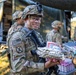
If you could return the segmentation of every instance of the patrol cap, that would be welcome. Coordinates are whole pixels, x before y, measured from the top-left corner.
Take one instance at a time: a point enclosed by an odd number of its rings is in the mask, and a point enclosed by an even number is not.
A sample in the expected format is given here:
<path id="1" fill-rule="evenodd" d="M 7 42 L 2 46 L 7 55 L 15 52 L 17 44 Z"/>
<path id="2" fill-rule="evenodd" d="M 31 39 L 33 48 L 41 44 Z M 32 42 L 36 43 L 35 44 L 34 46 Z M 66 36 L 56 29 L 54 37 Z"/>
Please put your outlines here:
<path id="1" fill-rule="evenodd" d="M 12 19 L 15 20 L 19 18 L 21 18 L 22 14 L 22 11 L 19 10 L 17 11 L 12 15 Z"/>
<path id="2" fill-rule="evenodd" d="M 53 28 L 57 28 L 60 27 L 63 25 L 61 21 L 56 20 L 52 22 L 51 25 Z M 60 26 L 60 25 L 61 25 L 61 26 Z"/>
<path id="3" fill-rule="evenodd" d="M 22 19 L 24 19 L 29 15 L 38 15 L 42 17 L 43 16 L 43 12 L 42 5 L 41 4 L 37 4 L 35 5 L 30 5 L 25 8 L 22 15 Z"/>

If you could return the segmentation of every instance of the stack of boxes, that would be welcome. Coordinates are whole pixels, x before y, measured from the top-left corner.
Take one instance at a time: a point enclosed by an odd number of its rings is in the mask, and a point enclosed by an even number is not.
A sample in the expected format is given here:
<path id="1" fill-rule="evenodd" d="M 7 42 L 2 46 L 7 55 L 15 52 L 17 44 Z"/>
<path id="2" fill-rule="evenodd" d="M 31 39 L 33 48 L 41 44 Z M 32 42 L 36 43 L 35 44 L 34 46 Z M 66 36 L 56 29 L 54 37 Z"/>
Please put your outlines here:
<path id="1" fill-rule="evenodd" d="M 75 70 L 75 68 L 73 64 L 71 59 L 66 58 L 64 61 L 63 60 L 59 66 L 60 75 L 66 75 L 74 72 Z"/>

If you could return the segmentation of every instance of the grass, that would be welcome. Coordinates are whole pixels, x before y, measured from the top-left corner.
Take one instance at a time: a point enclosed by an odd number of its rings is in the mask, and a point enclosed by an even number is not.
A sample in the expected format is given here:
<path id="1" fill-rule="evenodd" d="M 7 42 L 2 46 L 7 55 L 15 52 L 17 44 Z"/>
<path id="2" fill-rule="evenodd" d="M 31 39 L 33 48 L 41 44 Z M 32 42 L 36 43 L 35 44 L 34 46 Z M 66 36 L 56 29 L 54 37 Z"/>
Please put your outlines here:
<path id="1" fill-rule="evenodd" d="M 9 67 L 9 63 L 8 58 L 6 53 L 4 56 L 0 56 L 0 75 L 9 75 L 10 68 Z M 0 50 L 2 50 L 1 47 Z M 3 50 L 4 50 L 4 49 L 3 48 Z"/>
<path id="2" fill-rule="evenodd" d="M 9 66 L 9 64 L 7 56 L 6 55 L 2 57 L 0 57 L 0 75 L 5 75 L 10 71 Z"/>

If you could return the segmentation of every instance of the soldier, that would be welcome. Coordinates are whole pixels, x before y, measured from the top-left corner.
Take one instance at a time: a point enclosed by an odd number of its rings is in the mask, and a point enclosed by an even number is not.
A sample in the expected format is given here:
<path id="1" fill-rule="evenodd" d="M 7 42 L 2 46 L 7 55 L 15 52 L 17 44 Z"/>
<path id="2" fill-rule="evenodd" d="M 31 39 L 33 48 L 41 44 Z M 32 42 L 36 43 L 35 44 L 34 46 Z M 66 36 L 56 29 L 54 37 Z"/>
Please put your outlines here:
<path id="1" fill-rule="evenodd" d="M 40 63 L 39 63 L 37 59 L 38 57 L 35 52 L 34 54 L 32 50 L 34 50 L 36 53 L 37 47 L 37 45 L 35 43 L 34 38 L 32 38 L 32 34 L 31 34 L 28 36 L 26 35 L 34 29 L 38 29 L 41 23 L 41 21 L 43 14 L 42 6 L 40 5 L 30 5 L 28 6 L 24 9 L 22 16 L 22 19 L 24 19 L 25 26 L 20 30 L 15 32 L 11 37 L 9 40 L 9 44 L 8 46 L 10 51 L 8 52 L 10 52 L 11 68 L 12 75 L 39 75 L 39 74 L 35 72 L 40 72 L 45 70 L 45 68 L 49 68 L 49 67 L 60 63 L 58 62 L 52 63 L 50 60 L 46 62 Z"/>
<path id="2" fill-rule="evenodd" d="M 22 11 L 19 11 L 19 10 L 15 12 L 12 16 L 12 20 L 16 21 L 15 22 L 9 29 L 8 31 L 7 38 L 7 44 L 8 46 L 8 42 L 11 36 L 15 31 L 16 33 L 16 30 L 18 30 L 24 26 L 24 21 L 25 20 L 21 19 L 22 13 Z M 9 59 L 9 52 L 8 47 L 6 50 L 2 52 L 2 56 L 6 54 L 7 52 L 8 56 Z"/>
<path id="3" fill-rule="evenodd" d="M 22 11 L 19 11 L 19 10 L 15 12 L 12 16 L 12 20 L 16 22 L 10 27 L 9 31 L 8 29 L 8 34 L 7 41 L 10 41 L 8 39 L 10 38 L 12 33 L 13 33 L 18 29 L 22 28 L 24 26 L 24 22 L 21 18 L 22 14 Z M 7 43 L 8 45 L 8 42 Z"/>
<path id="4" fill-rule="evenodd" d="M 22 13 L 22 11 L 19 11 L 19 10 L 15 12 L 12 16 L 12 20 L 16 22 L 10 27 L 10 28 L 8 32 L 8 34 L 10 34 L 16 30 L 16 29 L 20 28 L 24 25 L 24 21 L 21 19 Z"/>
<path id="5" fill-rule="evenodd" d="M 61 21 L 56 20 L 54 21 L 53 21 L 51 25 L 53 29 L 51 31 L 47 33 L 46 37 L 46 41 L 55 42 L 59 45 L 61 46 L 62 44 L 62 37 L 59 31 L 60 31 L 61 27 L 63 26 Z"/>
<path id="6" fill-rule="evenodd" d="M 7 42 L 6 43 L 8 47 L 8 44 L 10 38 L 15 31 L 16 33 L 16 30 L 18 30 L 24 26 L 24 22 L 21 18 L 22 14 L 22 11 L 19 11 L 19 10 L 15 12 L 12 16 L 12 20 L 15 21 L 13 25 L 9 28 L 7 36 Z M 4 53 L 3 51 L 3 55 L 5 55 L 7 53 L 8 58 L 9 60 L 9 64 L 12 64 L 10 62 L 10 58 L 9 49 L 7 48 L 5 51 Z"/>
<path id="7" fill-rule="evenodd" d="M 62 44 L 62 37 L 60 33 L 60 30 L 62 26 L 63 26 L 61 21 L 56 20 L 54 21 L 53 21 L 51 25 L 53 29 L 49 32 L 47 33 L 46 37 L 46 41 L 52 42 L 56 42 L 61 48 Z M 58 66 L 56 65 L 52 67 L 50 67 L 51 74 L 54 69 L 55 74 L 58 75 L 57 70 L 58 72 Z"/>

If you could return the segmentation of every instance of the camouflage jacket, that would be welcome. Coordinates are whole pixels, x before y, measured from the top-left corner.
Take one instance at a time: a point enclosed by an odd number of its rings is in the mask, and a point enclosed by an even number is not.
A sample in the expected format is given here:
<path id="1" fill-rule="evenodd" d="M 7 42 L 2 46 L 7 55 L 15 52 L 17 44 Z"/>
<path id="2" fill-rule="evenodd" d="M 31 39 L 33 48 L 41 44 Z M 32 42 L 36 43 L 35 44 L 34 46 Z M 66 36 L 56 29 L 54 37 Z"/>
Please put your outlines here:
<path id="1" fill-rule="evenodd" d="M 39 71 L 44 71 L 44 63 L 38 63 L 37 57 L 38 58 L 37 56 L 33 56 L 31 53 L 31 50 L 37 50 L 37 46 L 30 37 L 26 37 L 27 33 L 27 32 L 23 30 L 23 27 L 22 29 L 14 33 L 11 37 L 8 43 L 9 43 L 8 48 L 9 46 L 10 53 L 11 67 L 11 71 L 15 73 L 17 73 L 18 72 L 24 74 L 22 73 L 26 74 Z M 39 35 L 41 34 L 36 33 Z"/>
<path id="2" fill-rule="evenodd" d="M 62 44 L 62 40 L 61 35 L 60 33 L 53 29 L 52 31 L 51 29 L 51 31 L 47 33 L 46 37 L 46 41 L 55 42 L 60 45 Z"/>
<path id="3" fill-rule="evenodd" d="M 7 46 L 8 44 L 9 38 L 10 38 L 12 34 L 21 28 L 22 28 L 22 26 L 17 24 L 17 22 L 15 22 L 10 28 L 8 31 L 7 38 Z"/>

